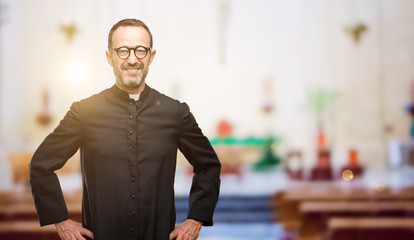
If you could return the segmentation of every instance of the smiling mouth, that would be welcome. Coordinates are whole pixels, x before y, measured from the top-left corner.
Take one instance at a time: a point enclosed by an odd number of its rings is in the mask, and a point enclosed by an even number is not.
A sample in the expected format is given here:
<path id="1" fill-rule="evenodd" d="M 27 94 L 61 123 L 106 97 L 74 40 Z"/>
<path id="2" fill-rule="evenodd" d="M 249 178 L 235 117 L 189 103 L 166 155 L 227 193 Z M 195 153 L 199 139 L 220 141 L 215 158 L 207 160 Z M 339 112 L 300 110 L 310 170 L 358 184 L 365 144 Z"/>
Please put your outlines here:
<path id="1" fill-rule="evenodd" d="M 139 70 L 139 68 L 124 68 L 126 69 L 123 69 L 129 73 L 137 73 Z"/>

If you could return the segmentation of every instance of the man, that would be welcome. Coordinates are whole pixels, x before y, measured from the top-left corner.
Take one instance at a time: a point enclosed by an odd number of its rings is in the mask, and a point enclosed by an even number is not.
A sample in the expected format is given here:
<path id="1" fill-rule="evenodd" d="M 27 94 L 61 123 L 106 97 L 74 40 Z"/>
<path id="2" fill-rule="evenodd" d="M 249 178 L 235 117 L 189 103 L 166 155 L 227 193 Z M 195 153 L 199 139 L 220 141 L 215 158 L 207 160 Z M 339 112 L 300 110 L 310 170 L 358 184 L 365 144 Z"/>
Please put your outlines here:
<path id="1" fill-rule="evenodd" d="M 202 225 L 209 226 L 213 224 L 212 217 L 218 197 L 220 181 L 219 177 L 221 165 L 207 138 L 203 135 L 187 105 L 170 98 L 149 87 L 145 82 L 149 67 L 157 51 L 152 48 L 152 36 L 147 26 L 141 21 L 134 19 L 124 19 L 113 26 L 108 37 L 108 48 L 106 55 L 109 64 L 113 69 L 116 79 L 114 86 L 88 98 L 74 103 L 60 124 L 43 142 L 36 151 L 29 166 L 32 191 L 41 225 L 55 224 L 59 236 L 64 240 L 92 238 L 99 240 L 164 240 L 168 239 L 187 240 L 197 239 Z M 54 171 L 62 167 L 65 163 L 80 147 L 83 184 L 82 217 L 82 224 L 70 220 L 58 179 Z M 177 147 L 194 167 L 194 173 L 189 202 L 188 219 L 175 227 L 174 181 Z"/>

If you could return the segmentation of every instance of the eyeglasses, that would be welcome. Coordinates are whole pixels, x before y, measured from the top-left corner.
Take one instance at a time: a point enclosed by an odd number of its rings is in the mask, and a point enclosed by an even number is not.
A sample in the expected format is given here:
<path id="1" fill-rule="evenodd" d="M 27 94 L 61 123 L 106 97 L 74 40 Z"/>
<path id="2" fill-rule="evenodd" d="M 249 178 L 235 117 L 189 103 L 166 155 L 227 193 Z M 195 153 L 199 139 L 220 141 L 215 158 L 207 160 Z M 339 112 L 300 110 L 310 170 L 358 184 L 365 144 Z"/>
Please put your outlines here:
<path id="1" fill-rule="evenodd" d="M 112 49 L 114 50 L 121 59 L 127 59 L 130 55 L 131 50 L 133 50 L 136 57 L 139 59 L 145 58 L 149 50 L 151 50 L 151 48 L 143 47 L 144 46 L 140 46 L 136 48 L 121 47 Z"/>

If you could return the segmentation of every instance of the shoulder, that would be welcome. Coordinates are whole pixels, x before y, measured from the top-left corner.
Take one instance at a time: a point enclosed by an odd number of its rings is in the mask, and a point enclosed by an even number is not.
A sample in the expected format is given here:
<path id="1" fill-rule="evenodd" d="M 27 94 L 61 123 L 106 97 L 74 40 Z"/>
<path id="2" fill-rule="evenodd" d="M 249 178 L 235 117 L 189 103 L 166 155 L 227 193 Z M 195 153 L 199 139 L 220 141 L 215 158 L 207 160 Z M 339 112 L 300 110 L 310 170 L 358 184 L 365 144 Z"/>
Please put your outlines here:
<path id="1" fill-rule="evenodd" d="M 177 114 L 180 116 L 185 115 L 190 112 L 188 104 L 180 101 L 164 94 L 156 90 L 151 88 L 152 96 L 152 100 L 157 105 L 162 107 L 163 111 Z"/>
<path id="2" fill-rule="evenodd" d="M 110 94 L 110 89 L 106 89 L 98 93 L 92 95 L 86 98 L 80 100 L 73 103 L 73 105 L 78 105 L 78 107 L 82 107 L 83 108 L 91 106 L 95 106 L 95 107 L 101 104 L 106 97 Z"/>
<path id="3" fill-rule="evenodd" d="M 150 89 L 152 93 L 153 98 L 154 96 L 154 100 L 158 100 L 162 101 L 166 103 L 173 104 L 180 104 L 180 101 L 164 94 L 155 89 L 151 88 Z"/>
<path id="4" fill-rule="evenodd" d="M 92 95 L 86 98 L 80 100 L 79 103 L 82 105 L 93 105 L 98 103 L 108 96 L 110 94 L 110 90 L 109 88 L 97 93 Z"/>
<path id="5" fill-rule="evenodd" d="M 80 113 L 85 111 L 86 110 L 88 111 L 92 109 L 96 109 L 106 101 L 102 101 L 110 94 L 110 89 L 106 89 L 98 93 L 92 95 L 86 98 L 73 102 L 70 108 L 70 112 L 72 112 L 76 114 L 80 114 Z"/>
<path id="6" fill-rule="evenodd" d="M 151 88 L 152 96 L 153 96 L 153 100 L 158 102 L 160 104 L 164 104 L 169 107 L 177 108 L 177 110 L 180 108 L 184 105 L 186 105 L 186 103 L 183 103 L 178 100 L 164 94 L 159 92 L 158 90 Z"/>

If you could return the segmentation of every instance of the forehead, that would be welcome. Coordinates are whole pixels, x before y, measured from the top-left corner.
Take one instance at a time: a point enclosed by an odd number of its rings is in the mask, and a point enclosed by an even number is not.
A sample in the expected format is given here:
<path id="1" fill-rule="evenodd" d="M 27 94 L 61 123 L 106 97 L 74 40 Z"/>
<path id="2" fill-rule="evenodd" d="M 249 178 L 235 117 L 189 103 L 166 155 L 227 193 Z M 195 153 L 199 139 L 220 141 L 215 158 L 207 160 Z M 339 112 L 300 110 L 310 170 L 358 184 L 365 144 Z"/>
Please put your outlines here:
<path id="1" fill-rule="evenodd" d="M 124 26 L 117 29 L 116 29 L 113 35 L 112 40 L 112 44 L 114 48 L 116 48 L 121 46 L 134 47 L 138 45 L 144 46 L 146 47 L 150 47 L 150 39 L 149 35 L 145 29 L 141 27 L 133 26 Z"/>

